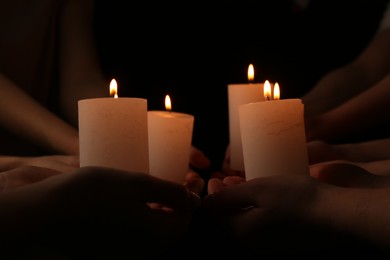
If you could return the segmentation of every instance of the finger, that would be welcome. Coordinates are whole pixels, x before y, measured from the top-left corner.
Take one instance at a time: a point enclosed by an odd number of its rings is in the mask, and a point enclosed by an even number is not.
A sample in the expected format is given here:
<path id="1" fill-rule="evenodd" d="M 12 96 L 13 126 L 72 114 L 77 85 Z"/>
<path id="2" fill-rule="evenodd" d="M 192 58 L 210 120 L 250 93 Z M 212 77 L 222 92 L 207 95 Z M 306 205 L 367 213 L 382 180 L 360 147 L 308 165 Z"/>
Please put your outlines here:
<path id="1" fill-rule="evenodd" d="M 16 168 L 1 173 L 1 190 L 4 191 L 12 189 L 29 184 L 35 183 L 55 175 L 61 174 L 61 172 L 56 170 L 42 167 L 32 166 L 24 166 Z"/>
<path id="2" fill-rule="evenodd" d="M 245 177 L 245 172 L 237 170 L 233 170 L 230 165 L 230 162 L 225 161 L 223 164 L 222 169 L 224 175 L 227 176 L 238 176 Z"/>
<path id="3" fill-rule="evenodd" d="M 204 188 L 205 183 L 203 179 L 196 172 L 190 171 L 186 176 L 184 184 L 185 187 L 196 194 L 199 195 L 201 194 Z"/>
<path id="4" fill-rule="evenodd" d="M 208 182 L 207 186 L 207 190 L 208 194 L 212 194 L 221 190 L 225 187 L 225 184 L 218 178 L 211 178 Z"/>
<path id="5" fill-rule="evenodd" d="M 63 157 L 65 161 L 70 167 L 75 168 L 79 168 L 80 166 L 79 156 L 71 155 L 73 156 L 63 156 Z"/>
<path id="6" fill-rule="evenodd" d="M 343 187 L 354 187 L 358 188 L 381 187 L 389 185 L 389 178 L 381 176 L 374 175 L 360 167 L 349 163 L 327 163 L 323 164 L 317 164 L 310 166 L 310 175 L 313 177 L 330 184 Z"/>
<path id="7" fill-rule="evenodd" d="M 207 196 L 204 200 L 204 206 L 214 211 L 219 211 L 225 213 L 241 211 L 243 209 L 254 207 L 261 208 L 268 204 L 272 200 L 277 199 L 288 190 L 291 194 L 295 193 L 294 189 L 298 187 L 308 187 L 308 182 L 313 180 L 309 176 L 299 175 L 287 175 L 285 176 L 270 176 L 252 179 L 241 183 L 227 186 L 224 182 L 223 184 L 223 188 Z"/>
<path id="8" fill-rule="evenodd" d="M 29 176 L 29 179 L 32 181 L 39 181 L 55 175 L 62 174 L 62 172 L 58 171 L 59 170 L 44 167 L 30 166 L 25 166 L 18 169 L 14 169 L 24 176 Z"/>
<path id="9" fill-rule="evenodd" d="M 211 178 L 217 178 L 221 180 L 222 180 L 227 176 L 223 173 L 218 171 L 216 171 L 212 173 L 210 177 Z"/>
<path id="10" fill-rule="evenodd" d="M 200 206 L 201 200 L 197 192 L 203 188 L 203 181 L 199 178 L 190 177 L 190 179 L 184 185 L 161 179 L 148 176 L 149 177 L 144 191 L 141 192 L 145 199 L 149 202 L 155 202 L 177 210 L 191 210 Z M 143 186 L 138 186 L 141 188 Z"/>
<path id="11" fill-rule="evenodd" d="M 228 176 L 223 179 L 223 183 L 227 185 L 228 186 L 243 183 L 241 182 L 245 182 L 245 178 L 238 176 Z"/>
<path id="12" fill-rule="evenodd" d="M 203 152 L 193 146 L 191 146 L 190 157 L 190 165 L 195 168 L 200 169 L 207 169 L 209 166 L 210 168 L 210 162 L 209 158 L 205 156 Z"/>
<path id="13" fill-rule="evenodd" d="M 163 179 L 147 174 L 130 172 L 116 169 L 100 167 L 83 167 L 80 171 L 76 172 L 79 174 L 83 172 L 92 175 L 95 181 L 103 182 L 105 187 L 116 187 L 116 192 L 117 196 L 128 196 L 134 199 L 135 198 L 140 201 L 157 203 L 165 205 L 176 210 L 191 210 L 199 205 L 201 199 L 181 184 Z"/>
<path id="14" fill-rule="evenodd" d="M 226 184 L 221 181 L 217 179 L 210 179 L 208 186 L 209 194 L 204 200 L 204 205 L 208 208 L 219 211 L 229 212 L 242 210 L 244 208 L 252 207 L 257 205 L 256 199 L 260 196 L 262 192 L 261 183 L 262 179 L 257 179 L 242 183 L 234 185 L 226 186 Z"/>

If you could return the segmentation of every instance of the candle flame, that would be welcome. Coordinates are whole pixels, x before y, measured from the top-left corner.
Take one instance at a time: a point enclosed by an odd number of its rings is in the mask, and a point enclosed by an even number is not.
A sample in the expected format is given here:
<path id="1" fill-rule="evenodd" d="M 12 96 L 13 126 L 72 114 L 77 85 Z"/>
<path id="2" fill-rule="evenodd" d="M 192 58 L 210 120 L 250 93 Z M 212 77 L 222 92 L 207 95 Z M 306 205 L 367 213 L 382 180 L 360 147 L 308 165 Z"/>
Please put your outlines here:
<path id="1" fill-rule="evenodd" d="M 270 100 L 271 94 L 271 85 L 269 81 L 267 79 L 264 84 L 264 97 L 268 100 Z"/>
<path id="2" fill-rule="evenodd" d="M 171 100 L 168 94 L 167 96 L 166 94 L 165 99 L 165 107 L 167 111 L 171 111 L 172 107 L 171 102 Z"/>
<path id="3" fill-rule="evenodd" d="M 249 82 L 253 82 L 254 80 L 254 68 L 253 64 L 250 64 L 248 68 L 247 77 L 248 75 L 248 80 Z"/>
<path id="4" fill-rule="evenodd" d="M 117 83 L 115 79 L 112 79 L 110 83 L 110 96 L 113 96 L 114 98 L 118 98 L 117 89 Z"/>
<path id="5" fill-rule="evenodd" d="M 275 100 L 279 100 L 280 98 L 280 88 L 278 83 L 276 82 L 274 86 L 273 95 L 273 99 Z"/>

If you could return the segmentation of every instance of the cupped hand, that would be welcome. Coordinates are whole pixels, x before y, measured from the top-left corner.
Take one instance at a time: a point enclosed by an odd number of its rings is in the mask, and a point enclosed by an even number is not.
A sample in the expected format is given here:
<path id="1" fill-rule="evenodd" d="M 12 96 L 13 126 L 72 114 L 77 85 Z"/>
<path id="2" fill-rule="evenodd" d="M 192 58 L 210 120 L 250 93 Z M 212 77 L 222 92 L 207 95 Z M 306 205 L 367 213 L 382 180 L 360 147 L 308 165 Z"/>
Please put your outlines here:
<path id="1" fill-rule="evenodd" d="M 277 176 L 258 178 L 246 181 L 242 178 L 236 176 L 226 177 L 222 181 L 216 178 L 208 181 L 208 189 L 209 195 L 205 197 L 203 201 L 205 208 L 209 210 L 216 219 L 218 223 L 228 230 L 239 241 L 253 249 L 266 251 L 267 245 L 273 245 L 281 244 L 289 240 L 285 234 L 294 234 L 300 230 L 302 222 L 309 218 L 317 197 L 325 184 L 322 184 L 317 180 L 308 176 L 292 175 L 294 176 Z M 283 238 L 278 237 L 278 232 L 283 232 Z M 258 246 L 262 244 L 264 247 Z"/>
<path id="2" fill-rule="evenodd" d="M 5 193 L 2 199 L 8 201 L 9 209 L 6 213 L 11 217 L 13 212 L 19 216 L 28 216 L 28 221 L 17 222 L 10 217 L 8 229 L 9 234 L 18 234 L 18 230 L 24 233 L 24 237 L 47 243 L 54 247 L 79 256 L 118 256 L 137 254 L 151 256 L 168 249 L 186 230 L 192 216 L 193 210 L 200 206 L 201 199 L 183 185 L 159 179 L 147 174 L 128 172 L 109 168 L 97 167 L 83 167 L 70 173 L 64 174 L 54 174 L 50 177 Z M 156 203 L 172 209 L 168 211 L 159 208 L 150 207 L 149 203 Z M 35 169 L 42 170 L 42 175 L 46 174 L 47 168 Z M 154 250 L 144 250 L 145 246 Z M 7 229 L 3 230 L 7 235 Z"/>

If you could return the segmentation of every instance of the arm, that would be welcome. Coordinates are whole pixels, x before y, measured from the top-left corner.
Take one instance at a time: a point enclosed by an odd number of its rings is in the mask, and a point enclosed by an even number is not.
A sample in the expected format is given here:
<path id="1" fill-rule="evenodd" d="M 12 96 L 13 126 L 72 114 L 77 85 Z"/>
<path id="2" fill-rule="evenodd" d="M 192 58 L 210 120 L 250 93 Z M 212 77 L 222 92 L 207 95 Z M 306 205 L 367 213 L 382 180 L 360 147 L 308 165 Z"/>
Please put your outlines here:
<path id="1" fill-rule="evenodd" d="M 109 96 L 109 85 L 102 73 L 95 44 L 93 25 L 93 19 L 94 9 L 92 0 L 81 1 L 75 0 L 68 0 L 62 13 L 61 30 L 60 63 L 60 98 L 61 96 L 60 105 L 64 117 L 74 125 L 77 126 L 78 114 L 78 106 L 77 102 L 79 99 L 95 97 L 105 97 Z"/>
<path id="2" fill-rule="evenodd" d="M 308 150 L 309 160 L 310 164 L 333 160 L 344 160 L 354 162 L 366 162 L 386 160 L 390 159 L 390 138 L 382 139 L 356 143 L 352 143 L 332 145 L 322 141 L 316 141 L 308 142 L 307 146 Z"/>
<path id="3" fill-rule="evenodd" d="M 3 111 L 0 115 L 0 126 L 17 135 L 37 145 L 43 149 L 53 152 L 57 152 L 65 154 L 78 154 L 78 133 L 76 129 L 49 111 L 35 100 L 29 96 L 16 85 L 2 74 L 0 74 L 0 91 L 2 98 L 0 104 L 0 110 Z"/>
<path id="4" fill-rule="evenodd" d="M 380 81 L 372 86 L 372 87 L 357 95 L 335 108 L 315 117 L 310 118 L 306 118 L 306 126 L 307 140 L 309 141 L 319 139 L 330 142 L 338 142 L 343 137 L 351 135 L 363 134 L 390 122 L 388 118 L 388 111 L 390 111 L 390 105 L 388 98 L 390 95 L 390 73 Z"/>
<path id="5" fill-rule="evenodd" d="M 62 25 L 60 29 L 61 35 L 60 58 L 61 62 L 60 67 L 61 71 L 60 76 L 61 87 L 60 92 L 60 105 L 66 118 L 76 126 L 77 124 L 77 100 L 79 97 L 94 96 L 99 96 L 92 89 L 99 90 L 104 85 L 97 63 L 97 59 L 94 52 L 92 22 L 92 1 L 77 1 L 71 0 L 65 2 L 62 18 Z M 11 80 L 0 74 L 0 91 L 2 98 L 0 105 L 1 111 L 8 111 L 0 114 L 0 126 L 45 150 L 51 152 L 65 154 L 78 154 L 78 134 L 77 129 L 66 122 L 49 111 L 21 90 Z"/>
<path id="6" fill-rule="evenodd" d="M 305 108 L 305 116 L 310 117 L 324 112 L 339 105 L 351 97 L 360 93 L 376 83 L 390 72 L 390 48 L 387 47 L 390 45 L 390 27 L 377 33 L 373 39 L 359 57 L 350 63 L 333 71 L 326 75 L 306 94 L 302 98 Z"/>
<path id="7" fill-rule="evenodd" d="M 349 241 L 343 241 L 344 237 L 349 238 L 357 237 L 362 240 L 384 248 L 389 246 L 390 229 L 387 223 L 390 216 L 390 211 L 387 206 L 390 201 L 389 179 L 386 179 L 387 187 L 382 184 L 382 177 L 375 176 L 355 166 L 343 168 L 332 168 L 334 175 L 342 175 L 346 173 L 345 177 L 351 177 L 355 174 L 359 175 L 359 182 L 354 182 L 361 188 L 341 187 L 319 181 L 308 176 L 288 175 L 259 178 L 245 182 L 232 181 L 228 180 L 238 177 L 228 177 L 223 180 L 211 179 L 208 184 L 208 190 L 213 193 L 204 199 L 204 204 L 231 233 L 236 235 L 240 243 L 247 245 L 256 252 L 263 254 L 267 247 L 290 249 L 300 252 L 307 252 L 308 250 L 340 248 L 337 241 L 347 245 Z M 377 183 L 377 188 L 369 188 L 370 183 Z M 362 188 L 365 184 L 367 188 Z M 295 236 L 299 232 L 299 237 Z"/>

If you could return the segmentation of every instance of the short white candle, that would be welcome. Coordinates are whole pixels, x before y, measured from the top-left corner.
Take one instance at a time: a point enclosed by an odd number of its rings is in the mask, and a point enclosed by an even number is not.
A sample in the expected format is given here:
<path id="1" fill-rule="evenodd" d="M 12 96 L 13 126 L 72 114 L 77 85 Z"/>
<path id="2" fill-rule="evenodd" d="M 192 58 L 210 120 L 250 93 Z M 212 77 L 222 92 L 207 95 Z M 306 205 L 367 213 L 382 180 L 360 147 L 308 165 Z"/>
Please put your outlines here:
<path id="1" fill-rule="evenodd" d="M 80 100 L 78 103 L 79 123 L 79 138 L 80 160 L 80 166 L 96 166 L 109 167 L 134 172 L 149 173 L 148 144 L 147 113 L 147 100 L 140 98 L 116 98 L 108 97 L 106 98 L 96 98 Z M 116 81 L 112 80 L 110 86 L 116 85 Z M 116 96 L 116 90 L 112 93 Z"/>
<path id="2" fill-rule="evenodd" d="M 242 145 L 240 129 L 239 123 L 238 108 L 240 105 L 252 102 L 264 101 L 263 89 L 264 85 L 263 83 L 252 83 L 254 79 L 254 69 L 251 63 L 248 68 L 248 79 L 250 83 L 244 84 L 228 84 L 228 100 L 229 122 L 229 132 L 230 154 L 230 167 L 235 170 L 244 171 L 244 166 Z"/>
<path id="3" fill-rule="evenodd" d="M 244 104 L 239 107 L 239 112 L 245 169 L 246 180 L 264 176 L 286 174 L 309 174 L 309 169 L 305 133 L 303 111 L 304 107 L 300 99 L 287 99 L 283 100 L 273 100 L 269 101 Z M 275 84 L 276 88 L 279 85 Z"/>
<path id="4" fill-rule="evenodd" d="M 189 114 L 171 111 L 171 102 L 168 94 L 166 97 L 166 107 L 167 111 L 148 111 L 149 150 L 150 175 L 182 184 L 184 183 L 186 175 L 189 169 L 189 162 L 194 120 L 194 116 Z"/>

